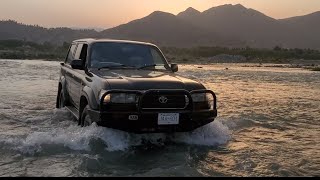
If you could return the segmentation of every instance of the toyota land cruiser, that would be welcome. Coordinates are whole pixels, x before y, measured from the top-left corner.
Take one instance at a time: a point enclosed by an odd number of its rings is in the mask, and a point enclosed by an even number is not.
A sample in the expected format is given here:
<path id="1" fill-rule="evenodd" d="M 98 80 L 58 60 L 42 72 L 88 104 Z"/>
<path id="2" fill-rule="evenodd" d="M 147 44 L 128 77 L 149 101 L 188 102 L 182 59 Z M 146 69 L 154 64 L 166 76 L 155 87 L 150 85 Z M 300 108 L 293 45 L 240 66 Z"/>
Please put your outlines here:
<path id="1" fill-rule="evenodd" d="M 100 126 L 136 133 L 182 132 L 192 131 L 213 121 L 217 115 L 217 101 L 215 93 L 205 88 L 201 83 L 188 79 L 176 74 L 178 68 L 178 64 L 169 64 L 160 49 L 155 45 L 148 43 L 132 41 L 101 39 L 80 39 L 72 42 L 65 60 L 61 65 L 61 70 L 58 87 L 58 91 L 56 105 L 57 108 L 65 108 L 70 111 L 81 126 L 88 126 L 95 122 Z"/>

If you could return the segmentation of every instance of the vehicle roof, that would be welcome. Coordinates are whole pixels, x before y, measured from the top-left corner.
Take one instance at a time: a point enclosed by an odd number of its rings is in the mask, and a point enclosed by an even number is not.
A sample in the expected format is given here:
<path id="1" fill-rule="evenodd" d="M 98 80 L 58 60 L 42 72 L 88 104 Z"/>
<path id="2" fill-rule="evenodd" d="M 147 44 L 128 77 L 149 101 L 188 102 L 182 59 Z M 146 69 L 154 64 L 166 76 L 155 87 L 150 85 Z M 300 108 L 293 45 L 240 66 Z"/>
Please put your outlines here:
<path id="1" fill-rule="evenodd" d="M 73 41 L 73 43 L 80 42 L 84 42 L 90 44 L 97 42 L 108 42 L 123 43 L 141 44 L 148 45 L 157 46 L 151 43 L 138 41 L 129 40 L 125 40 L 111 39 L 97 39 L 91 38 L 87 38 L 85 39 L 78 39 Z"/>

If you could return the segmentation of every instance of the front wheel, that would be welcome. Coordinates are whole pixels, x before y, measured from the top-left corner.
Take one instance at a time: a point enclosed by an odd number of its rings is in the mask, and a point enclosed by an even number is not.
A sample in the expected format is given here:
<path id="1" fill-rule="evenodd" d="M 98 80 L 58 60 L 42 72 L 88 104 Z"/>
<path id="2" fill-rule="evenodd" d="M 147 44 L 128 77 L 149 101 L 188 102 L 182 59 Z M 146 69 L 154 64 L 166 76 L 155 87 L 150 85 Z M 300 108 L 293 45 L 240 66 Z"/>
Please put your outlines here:
<path id="1" fill-rule="evenodd" d="M 82 112 L 80 121 L 81 123 L 79 124 L 83 127 L 86 127 L 91 125 L 93 122 L 89 114 L 88 113 L 89 105 L 87 105 Z"/>
<path id="2" fill-rule="evenodd" d="M 66 103 L 65 96 L 62 90 L 61 91 L 59 94 L 58 103 L 58 108 L 61 108 L 65 107 Z"/>

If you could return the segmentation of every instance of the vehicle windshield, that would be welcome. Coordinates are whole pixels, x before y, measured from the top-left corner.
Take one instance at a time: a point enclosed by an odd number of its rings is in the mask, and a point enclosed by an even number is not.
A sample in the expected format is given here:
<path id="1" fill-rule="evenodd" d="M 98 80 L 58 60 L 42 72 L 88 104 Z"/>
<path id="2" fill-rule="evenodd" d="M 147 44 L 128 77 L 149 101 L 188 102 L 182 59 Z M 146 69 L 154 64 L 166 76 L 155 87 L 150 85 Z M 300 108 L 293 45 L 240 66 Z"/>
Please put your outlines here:
<path id="1" fill-rule="evenodd" d="M 143 69 L 168 70 L 168 65 L 166 61 L 161 53 L 156 47 L 148 45 L 140 44 L 127 43 L 111 42 L 99 42 L 93 44 L 91 48 L 90 63 L 90 68 L 97 68 L 101 69 L 106 68 L 133 68 L 142 70 Z"/>

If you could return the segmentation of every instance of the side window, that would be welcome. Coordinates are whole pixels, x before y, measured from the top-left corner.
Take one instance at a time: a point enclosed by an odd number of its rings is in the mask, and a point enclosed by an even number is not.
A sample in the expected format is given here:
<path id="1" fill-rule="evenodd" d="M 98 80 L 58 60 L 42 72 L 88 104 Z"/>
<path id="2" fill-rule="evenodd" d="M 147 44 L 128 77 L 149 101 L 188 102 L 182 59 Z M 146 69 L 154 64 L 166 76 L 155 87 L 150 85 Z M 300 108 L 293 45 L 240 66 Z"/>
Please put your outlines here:
<path id="1" fill-rule="evenodd" d="M 83 64 L 84 65 L 85 65 L 87 53 L 87 44 L 78 44 L 75 54 L 74 58 L 77 59 L 81 59 Z"/>
<path id="2" fill-rule="evenodd" d="M 151 51 L 152 57 L 153 55 L 154 64 L 160 65 L 164 64 L 164 60 L 160 53 L 160 51 L 159 53 L 156 49 L 152 48 Z M 155 68 L 160 69 L 167 69 L 163 66 L 158 66 Z"/>
<path id="3" fill-rule="evenodd" d="M 74 55 L 76 47 L 76 44 L 72 44 L 69 50 L 68 55 L 66 61 L 67 65 L 68 63 L 69 65 L 74 58 Z"/>
<path id="4" fill-rule="evenodd" d="M 74 59 L 80 59 L 81 49 L 82 51 L 83 44 L 78 44 L 78 46 L 77 46 L 75 54 Z"/>
<path id="5" fill-rule="evenodd" d="M 156 49 L 152 48 L 151 51 L 152 57 L 153 55 L 154 63 L 157 64 L 164 64 L 163 58 L 160 54 Z"/>
<path id="6" fill-rule="evenodd" d="M 87 57 L 87 49 L 88 45 L 87 44 L 83 44 L 79 59 L 81 59 L 83 61 L 83 65 L 85 65 Z"/>

